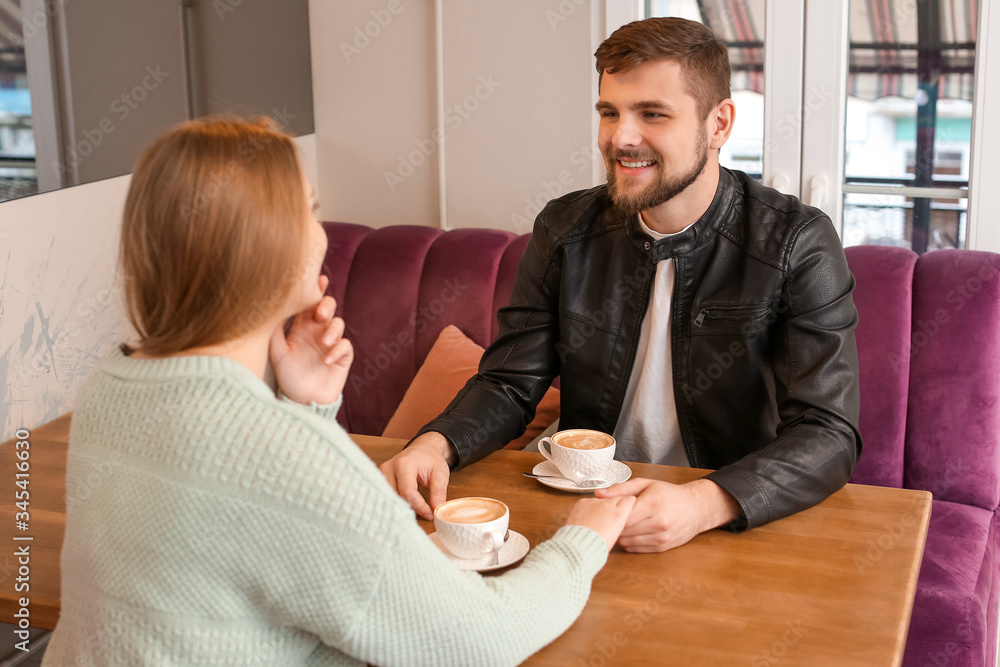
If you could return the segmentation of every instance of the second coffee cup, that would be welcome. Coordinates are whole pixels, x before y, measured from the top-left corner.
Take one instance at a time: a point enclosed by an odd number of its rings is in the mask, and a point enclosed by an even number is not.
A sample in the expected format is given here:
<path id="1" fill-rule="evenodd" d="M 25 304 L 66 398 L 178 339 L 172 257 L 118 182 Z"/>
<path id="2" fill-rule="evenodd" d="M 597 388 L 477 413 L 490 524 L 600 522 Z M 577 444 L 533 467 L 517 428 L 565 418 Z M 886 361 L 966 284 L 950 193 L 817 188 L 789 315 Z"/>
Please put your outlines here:
<path id="1" fill-rule="evenodd" d="M 599 431 L 586 429 L 571 429 L 558 432 L 549 437 L 542 438 L 538 446 L 539 452 L 556 466 L 564 477 L 577 483 L 589 480 L 603 480 L 614 459 L 616 440 L 610 435 Z"/>

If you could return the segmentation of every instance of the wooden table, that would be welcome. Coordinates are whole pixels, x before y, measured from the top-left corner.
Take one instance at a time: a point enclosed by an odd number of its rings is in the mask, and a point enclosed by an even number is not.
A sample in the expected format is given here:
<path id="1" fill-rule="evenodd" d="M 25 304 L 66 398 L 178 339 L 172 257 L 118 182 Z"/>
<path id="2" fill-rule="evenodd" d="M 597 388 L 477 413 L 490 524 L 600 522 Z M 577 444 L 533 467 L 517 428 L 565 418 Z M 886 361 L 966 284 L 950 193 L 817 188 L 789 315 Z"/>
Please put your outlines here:
<path id="1" fill-rule="evenodd" d="M 528 660 L 527 665 L 580 666 L 667 664 L 688 665 L 819 665 L 856 666 L 898 665 L 901 660 L 930 513 L 931 497 L 928 492 L 849 485 L 818 506 L 796 515 L 738 535 L 720 530 L 705 533 L 679 549 L 660 554 L 628 554 L 616 549 L 594 581 L 591 597 L 580 619 L 561 637 Z M 30 531 L 17 531 L 14 516 L 14 448 L 11 441 L 0 446 L 0 538 L 8 545 L 0 551 L 0 620 L 10 623 L 19 594 L 14 591 L 17 569 L 13 537 L 31 535 L 30 618 L 34 627 L 54 628 L 59 612 L 59 557 L 64 525 L 65 495 L 65 461 L 69 427 L 68 415 L 31 431 Z M 453 475 L 448 497 L 480 495 L 501 499 L 511 508 L 511 528 L 525 535 L 533 546 L 553 535 L 579 496 L 551 489 L 521 475 L 542 458 L 536 453 L 502 451 Z M 635 475 L 680 483 L 699 477 L 706 471 L 630 463 Z M 401 448 L 402 441 L 360 436 L 356 442 L 378 464 Z M 433 523 L 420 521 L 426 532 L 433 532 Z"/>

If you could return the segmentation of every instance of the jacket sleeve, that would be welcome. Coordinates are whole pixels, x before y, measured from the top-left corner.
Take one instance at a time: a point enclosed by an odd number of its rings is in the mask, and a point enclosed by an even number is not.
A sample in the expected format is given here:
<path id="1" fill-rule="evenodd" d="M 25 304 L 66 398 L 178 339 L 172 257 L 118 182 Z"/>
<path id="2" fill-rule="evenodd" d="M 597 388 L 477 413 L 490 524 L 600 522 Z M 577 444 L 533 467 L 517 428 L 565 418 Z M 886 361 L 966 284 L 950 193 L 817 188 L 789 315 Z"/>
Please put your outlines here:
<path id="1" fill-rule="evenodd" d="M 786 277 L 773 338 L 773 373 L 779 421 L 775 439 L 767 446 L 708 475 L 740 503 L 745 519 L 738 519 L 729 526 L 737 531 L 767 523 L 816 505 L 847 483 L 860 455 L 858 357 L 855 334 L 858 317 L 852 295 L 855 283 L 839 240 L 830 220 L 823 215 L 801 225 L 789 246 Z"/>
<path id="2" fill-rule="evenodd" d="M 458 455 L 456 468 L 470 464 L 499 449 L 524 433 L 534 416 L 536 407 L 559 372 L 559 358 L 555 351 L 558 340 L 558 301 L 561 270 L 561 252 L 544 224 L 545 210 L 536 221 L 532 236 L 521 259 L 509 305 L 498 310 L 499 335 L 483 354 L 477 374 L 470 379 L 441 415 L 423 427 L 417 435 L 431 431 L 442 433 L 454 444 Z"/>

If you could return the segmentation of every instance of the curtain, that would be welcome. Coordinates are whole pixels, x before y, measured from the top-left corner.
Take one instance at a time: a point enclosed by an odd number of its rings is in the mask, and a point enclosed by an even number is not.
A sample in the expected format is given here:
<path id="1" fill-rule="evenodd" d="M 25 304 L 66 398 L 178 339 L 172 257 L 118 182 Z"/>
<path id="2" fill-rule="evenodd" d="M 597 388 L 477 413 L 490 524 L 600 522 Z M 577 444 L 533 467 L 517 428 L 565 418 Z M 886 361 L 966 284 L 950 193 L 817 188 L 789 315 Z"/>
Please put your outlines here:
<path id="1" fill-rule="evenodd" d="M 851 0 L 849 23 L 850 37 L 848 95 L 869 100 L 893 96 L 914 98 L 921 76 L 928 82 L 937 81 L 939 98 L 972 100 L 977 16 L 977 0 Z M 763 92 L 764 0 L 697 0 L 702 19 L 729 47 L 733 89 Z M 919 16 L 918 2 L 930 10 Z M 931 25 L 920 26 L 921 20 Z"/>

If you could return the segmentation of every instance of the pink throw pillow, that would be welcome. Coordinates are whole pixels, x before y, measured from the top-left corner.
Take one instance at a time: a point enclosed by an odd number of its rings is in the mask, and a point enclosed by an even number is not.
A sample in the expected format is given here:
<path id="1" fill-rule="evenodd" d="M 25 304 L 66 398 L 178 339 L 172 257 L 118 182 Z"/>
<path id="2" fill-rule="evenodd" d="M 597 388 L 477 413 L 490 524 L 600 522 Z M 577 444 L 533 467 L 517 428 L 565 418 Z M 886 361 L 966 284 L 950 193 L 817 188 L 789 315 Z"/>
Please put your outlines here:
<path id="1" fill-rule="evenodd" d="M 409 439 L 413 437 L 421 427 L 439 415 L 455 397 L 469 379 L 476 374 L 484 349 L 468 338 L 453 324 L 443 329 L 382 434 L 385 437 Z M 535 418 L 528 426 L 524 435 L 508 444 L 505 449 L 523 449 L 560 416 L 560 391 L 550 387 L 536 409 Z"/>

